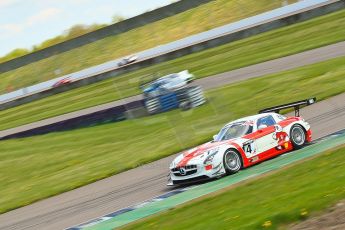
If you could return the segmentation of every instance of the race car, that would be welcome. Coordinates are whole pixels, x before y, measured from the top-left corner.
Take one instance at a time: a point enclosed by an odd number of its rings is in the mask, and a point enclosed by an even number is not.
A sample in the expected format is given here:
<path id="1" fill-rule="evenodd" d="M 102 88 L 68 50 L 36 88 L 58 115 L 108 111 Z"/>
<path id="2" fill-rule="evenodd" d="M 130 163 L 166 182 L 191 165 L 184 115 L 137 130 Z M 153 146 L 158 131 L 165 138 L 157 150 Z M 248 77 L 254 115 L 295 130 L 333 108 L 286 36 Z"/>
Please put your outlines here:
<path id="1" fill-rule="evenodd" d="M 195 78 L 196 77 L 187 70 L 182 71 L 177 73 L 173 73 L 159 78 L 144 85 L 141 85 L 141 88 L 145 97 L 154 96 L 155 96 L 176 90 L 181 88 L 192 82 Z"/>
<path id="2" fill-rule="evenodd" d="M 312 142 L 312 133 L 309 123 L 299 116 L 299 107 L 309 105 L 315 103 L 316 98 L 312 98 L 269 108 L 259 111 L 259 114 L 242 118 L 231 122 L 227 124 L 214 136 L 212 141 L 183 152 L 173 160 L 169 168 L 170 170 L 168 185 L 176 185 L 189 183 L 212 178 L 218 178 L 228 174 L 233 174 L 244 168 L 248 167 L 268 159 L 292 150 L 301 148 L 307 143 Z M 295 108 L 295 116 L 291 117 L 287 117 L 279 114 L 279 110 L 289 108 Z"/>
<path id="3" fill-rule="evenodd" d="M 136 55 L 131 55 L 126 57 L 125 57 L 117 64 L 118 66 L 119 67 L 132 63 L 138 60 L 138 56 Z"/>
<path id="4" fill-rule="evenodd" d="M 69 77 L 67 77 L 62 79 L 61 79 L 56 82 L 52 85 L 53 88 L 58 87 L 64 85 L 70 84 L 72 81 L 73 80 Z"/>

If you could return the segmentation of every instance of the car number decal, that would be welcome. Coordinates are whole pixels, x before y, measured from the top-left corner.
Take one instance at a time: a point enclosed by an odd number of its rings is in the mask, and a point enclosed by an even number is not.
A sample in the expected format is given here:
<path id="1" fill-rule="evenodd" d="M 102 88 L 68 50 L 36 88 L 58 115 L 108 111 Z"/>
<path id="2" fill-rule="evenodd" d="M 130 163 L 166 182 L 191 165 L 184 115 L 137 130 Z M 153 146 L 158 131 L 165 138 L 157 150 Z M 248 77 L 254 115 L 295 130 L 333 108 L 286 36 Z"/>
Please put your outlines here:
<path id="1" fill-rule="evenodd" d="M 247 157 L 250 157 L 255 155 L 256 153 L 256 149 L 255 142 L 253 140 L 249 140 L 251 141 L 248 141 L 244 143 L 243 144 L 243 149 Z"/>

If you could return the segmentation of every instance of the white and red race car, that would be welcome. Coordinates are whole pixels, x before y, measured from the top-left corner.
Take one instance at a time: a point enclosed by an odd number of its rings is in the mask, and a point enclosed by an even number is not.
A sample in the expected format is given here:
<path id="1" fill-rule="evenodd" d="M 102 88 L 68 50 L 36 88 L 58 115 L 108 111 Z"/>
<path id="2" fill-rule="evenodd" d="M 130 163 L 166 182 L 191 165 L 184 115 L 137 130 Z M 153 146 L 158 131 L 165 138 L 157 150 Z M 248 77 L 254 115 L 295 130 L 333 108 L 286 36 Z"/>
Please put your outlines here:
<path id="1" fill-rule="evenodd" d="M 292 150 L 300 148 L 312 140 L 312 135 L 310 126 L 304 119 L 299 116 L 299 107 L 312 104 L 316 101 L 316 98 L 309 99 L 277 106 L 262 110 L 256 115 L 243 118 L 230 122 L 223 127 L 218 134 L 214 136 L 213 140 L 197 147 L 187 150 L 174 159 L 170 166 L 170 172 L 168 185 L 178 185 L 213 178 L 217 178 L 221 176 L 238 172 L 241 168 L 245 168 L 268 159 Z M 295 117 L 286 117 L 279 114 L 279 110 L 289 108 L 295 108 Z"/>
<path id="2" fill-rule="evenodd" d="M 73 81 L 70 77 L 66 77 L 64 78 L 59 80 L 52 85 L 53 88 L 58 87 L 60 86 L 69 84 L 73 82 Z"/>

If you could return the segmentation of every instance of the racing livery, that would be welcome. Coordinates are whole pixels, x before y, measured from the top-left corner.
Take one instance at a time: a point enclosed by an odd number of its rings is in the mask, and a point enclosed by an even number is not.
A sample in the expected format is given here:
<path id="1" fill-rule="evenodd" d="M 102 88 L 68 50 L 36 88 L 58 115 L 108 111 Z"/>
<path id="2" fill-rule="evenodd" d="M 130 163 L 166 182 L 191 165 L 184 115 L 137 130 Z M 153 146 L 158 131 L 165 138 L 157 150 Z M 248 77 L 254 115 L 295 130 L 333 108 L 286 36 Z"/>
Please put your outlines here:
<path id="1" fill-rule="evenodd" d="M 299 116 L 299 107 L 315 103 L 316 98 L 305 100 L 282 105 L 262 110 L 258 114 L 233 121 L 227 124 L 214 136 L 212 141 L 183 152 L 177 157 L 173 161 L 170 166 L 170 176 L 168 185 L 177 185 L 212 178 L 217 178 L 221 176 L 238 172 L 241 168 L 245 168 L 289 151 L 300 148 L 307 143 L 312 141 L 312 134 L 310 126 L 304 119 Z M 286 117 L 279 114 L 279 110 L 289 108 L 295 108 L 295 116 L 291 117 Z"/>
<path id="2" fill-rule="evenodd" d="M 145 97 L 156 96 L 169 92 L 179 89 L 183 87 L 192 82 L 195 78 L 196 77 L 187 70 L 185 70 L 180 72 L 167 75 L 145 84 L 141 84 L 141 88 Z"/>

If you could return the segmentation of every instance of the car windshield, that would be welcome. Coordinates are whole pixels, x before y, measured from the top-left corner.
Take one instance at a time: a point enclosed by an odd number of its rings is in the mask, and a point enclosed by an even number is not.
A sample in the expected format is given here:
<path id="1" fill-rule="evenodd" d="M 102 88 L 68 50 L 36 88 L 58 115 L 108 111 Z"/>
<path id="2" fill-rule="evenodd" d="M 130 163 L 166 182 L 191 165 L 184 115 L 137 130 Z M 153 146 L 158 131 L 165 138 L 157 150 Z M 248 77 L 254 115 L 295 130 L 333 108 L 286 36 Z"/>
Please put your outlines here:
<path id="1" fill-rule="evenodd" d="M 222 128 L 218 135 L 216 136 L 215 141 L 222 141 L 237 138 L 247 134 L 251 133 L 253 129 L 253 127 L 250 123 L 246 122 L 236 122 L 238 123 L 233 123 Z"/>
<path id="2" fill-rule="evenodd" d="M 168 75 L 169 80 L 170 79 L 173 79 L 178 77 L 178 74 L 172 74 Z"/>

